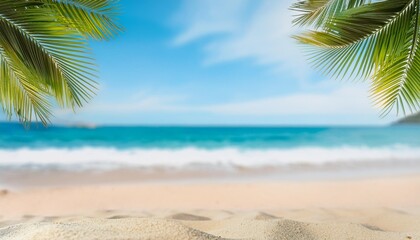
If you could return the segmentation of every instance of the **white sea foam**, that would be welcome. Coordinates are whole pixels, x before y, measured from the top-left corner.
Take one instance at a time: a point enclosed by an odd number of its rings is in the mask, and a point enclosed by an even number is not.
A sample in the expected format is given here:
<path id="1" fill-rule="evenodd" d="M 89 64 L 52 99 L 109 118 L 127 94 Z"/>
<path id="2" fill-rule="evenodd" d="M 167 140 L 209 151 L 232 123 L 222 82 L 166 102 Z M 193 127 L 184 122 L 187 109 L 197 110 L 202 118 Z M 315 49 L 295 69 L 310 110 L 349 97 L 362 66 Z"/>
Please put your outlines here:
<path id="1" fill-rule="evenodd" d="M 314 165 L 321 165 L 331 163 L 348 163 L 370 161 L 420 161 L 420 148 L 396 147 L 390 148 L 358 148 L 352 147 L 330 148 L 317 148 L 273 149 L 243 149 L 233 148 L 211 149 L 190 148 L 176 149 L 130 149 L 124 150 L 109 148 L 49 149 L 32 149 L 0 150 L 0 168 L 10 167 L 15 168 L 27 167 L 36 168 L 46 168 L 50 167 L 75 169 L 99 169 L 129 167 L 159 167 L 180 168 L 192 166 L 249 167 L 285 166 L 297 164 Z"/>

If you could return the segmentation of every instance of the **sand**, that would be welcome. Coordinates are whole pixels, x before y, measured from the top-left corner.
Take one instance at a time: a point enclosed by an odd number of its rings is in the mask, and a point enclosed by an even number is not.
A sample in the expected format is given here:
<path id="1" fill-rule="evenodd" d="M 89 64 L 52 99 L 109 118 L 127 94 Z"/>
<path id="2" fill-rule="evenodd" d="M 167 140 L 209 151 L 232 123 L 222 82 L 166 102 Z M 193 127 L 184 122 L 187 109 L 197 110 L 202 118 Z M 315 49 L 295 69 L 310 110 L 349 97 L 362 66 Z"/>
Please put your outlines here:
<path id="1" fill-rule="evenodd" d="M 249 182 L 245 181 L 183 183 L 128 183 L 93 185 L 80 185 L 56 187 L 40 187 L 17 190 L 11 189 L 0 191 L 0 240 L 75 239 L 225 239 L 362 239 L 420 239 L 420 176 L 406 176 L 330 181 L 263 181 Z"/>

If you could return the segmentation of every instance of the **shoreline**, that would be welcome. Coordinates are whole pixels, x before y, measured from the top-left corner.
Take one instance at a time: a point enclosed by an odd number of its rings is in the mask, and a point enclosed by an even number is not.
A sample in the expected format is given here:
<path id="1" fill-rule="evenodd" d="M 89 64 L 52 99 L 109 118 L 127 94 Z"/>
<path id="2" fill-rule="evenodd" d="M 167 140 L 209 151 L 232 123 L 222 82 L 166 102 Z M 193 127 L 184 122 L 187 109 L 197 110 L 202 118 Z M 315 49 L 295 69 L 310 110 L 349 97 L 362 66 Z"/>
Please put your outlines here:
<path id="1" fill-rule="evenodd" d="M 180 168 L 160 167 L 138 168 L 123 167 L 112 169 L 87 170 L 44 168 L 6 168 L 0 169 L 0 187 L 12 190 L 28 189 L 40 187 L 65 187 L 95 185 L 109 185 L 161 183 L 160 184 L 172 183 L 187 184 L 191 182 L 205 183 L 239 183 L 256 182 L 260 183 L 289 181 L 300 182 L 327 181 L 344 181 L 389 178 L 420 175 L 420 162 L 410 161 L 397 163 L 391 160 L 385 161 L 342 163 L 315 165 L 298 164 L 280 167 L 272 166 L 248 168 L 229 166 L 199 166 Z"/>

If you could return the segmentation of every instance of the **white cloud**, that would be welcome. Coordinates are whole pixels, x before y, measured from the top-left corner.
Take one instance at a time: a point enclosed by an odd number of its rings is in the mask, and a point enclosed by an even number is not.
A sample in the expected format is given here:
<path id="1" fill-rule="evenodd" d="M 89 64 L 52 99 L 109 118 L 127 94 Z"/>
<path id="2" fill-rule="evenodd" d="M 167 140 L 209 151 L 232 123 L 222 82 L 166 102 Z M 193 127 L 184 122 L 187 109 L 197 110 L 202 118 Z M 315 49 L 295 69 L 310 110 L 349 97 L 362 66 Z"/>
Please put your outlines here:
<path id="1" fill-rule="evenodd" d="M 365 85 L 344 85 L 336 89 L 320 92 L 316 90 L 304 93 L 295 93 L 283 96 L 276 96 L 245 101 L 238 102 L 234 101 L 218 104 L 203 104 L 197 105 L 189 104 L 185 97 L 175 96 L 166 96 L 154 94 L 140 94 L 130 97 L 127 101 L 114 104 L 95 104 L 87 108 L 86 111 L 92 113 L 119 113 L 129 114 L 159 112 L 162 113 L 198 113 L 217 114 L 223 116 L 232 115 L 275 116 L 292 115 L 296 116 L 313 115 L 347 115 L 370 114 L 375 114 L 368 98 Z"/>
<path id="2" fill-rule="evenodd" d="M 131 113 L 152 112 L 156 112 L 158 111 L 163 112 L 172 111 L 176 111 L 181 110 L 170 103 L 178 101 L 177 98 L 164 97 L 154 96 L 145 96 L 144 98 L 133 101 L 125 102 L 114 103 L 93 105 L 94 106 L 89 107 L 88 111 L 99 113 L 117 113 L 115 114 L 124 113 Z"/>
<path id="3" fill-rule="evenodd" d="M 264 115 L 268 116 L 295 115 L 349 115 L 374 114 L 369 100 L 366 96 L 367 94 L 365 88 L 363 88 L 352 86 L 344 86 L 342 87 L 327 93 L 300 93 L 283 96 L 266 98 L 242 102 L 208 106 L 203 107 L 203 111 L 228 115 Z"/>
<path id="4" fill-rule="evenodd" d="M 190 6 L 187 8 L 195 8 L 198 13 L 207 9 L 211 9 L 211 12 L 220 12 L 221 18 L 218 14 L 197 14 L 192 17 L 188 15 L 184 15 L 184 31 L 177 36 L 175 42 L 181 42 L 186 43 L 199 38 L 222 32 L 225 34 L 214 38 L 210 38 L 204 47 L 207 54 L 205 62 L 209 64 L 213 64 L 236 60 L 245 58 L 254 60 L 258 64 L 267 65 L 273 68 L 276 72 L 286 71 L 303 81 L 310 70 L 301 50 L 294 40 L 290 37 L 297 31 L 292 26 L 292 12 L 288 9 L 294 0 L 280 0 L 241 1 L 241 4 L 231 4 L 231 1 L 222 1 L 218 0 L 208 1 L 201 1 L 187 0 L 184 4 Z M 242 20 L 242 24 L 237 23 L 238 20 Z M 249 7 L 244 7 L 245 2 Z M 229 3 L 227 8 L 225 3 Z"/>
<path id="5" fill-rule="evenodd" d="M 184 110 L 185 106 L 175 104 L 184 100 L 184 97 L 180 96 L 170 95 L 163 95 L 153 94 L 145 92 L 140 92 L 129 96 L 123 101 L 113 102 L 104 102 L 92 103 L 83 108 L 77 110 L 78 113 L 101 114 L 132 114 L 141 113 L 164 112 L 179 112 Z M 73 111 L 66 109 L 58 109 L 56 112 L 56 116 L 62 118 L 73 115 Z"/>
<path id="6" fill-rule="evenodd" d="M 253 123 L 314 124 L 321 124 L 386 123 L 395 120 L 395 116 L 390 116 L 385 119 L 378 118 L 379 110 L 374 110 L 367 95 L 367 88 L 365 84 L 360 85 L 346 84 L 338 88 L 321 91 L 317 88 L 301 93 L 293 93 L 286 95 L 252 99 L 245 101 L 230 101 L 218 104 L 194 104 L 188 98 L 180 96 L 158 94 L 149 92 L 133 95 L 123 102 L 115 103 L 101 103 L 93 104 L 78 111 L 80 115 L 75 115 L 69 111 L 57 111 L 57 122 L 76 122 L 84 115 L 103 116 L 103 114 L 113 114 L 117 116 L 125 116 L 128 120 L 138 116 L 141 122 L 158 113 L 159 118 L 152 121 L 157 124 L 162 122 L 171 123 L 184 119 L 181 123 L 203 123 L 210 124 L 214 122 L 223 123 Z M 200 116 L 199 121 L 190 120 L 192 116 Z"/>
<path id="7" fill-rule="evenodd" d="M 175 17 L 175 21 L 183 25 L 183 31 L 178 35 L 174 41 L 176 45 L 186 44 L 199 38 L 213 34 L 224 33 L 235 31 L 240 23 L 241 15 L 249 0 L 231 0 L 227 1 L 223 0 L 202 0 L 198 1 L 194 0 L 188 0 L 190 1 L 185 1 L 180 10 Z"/>

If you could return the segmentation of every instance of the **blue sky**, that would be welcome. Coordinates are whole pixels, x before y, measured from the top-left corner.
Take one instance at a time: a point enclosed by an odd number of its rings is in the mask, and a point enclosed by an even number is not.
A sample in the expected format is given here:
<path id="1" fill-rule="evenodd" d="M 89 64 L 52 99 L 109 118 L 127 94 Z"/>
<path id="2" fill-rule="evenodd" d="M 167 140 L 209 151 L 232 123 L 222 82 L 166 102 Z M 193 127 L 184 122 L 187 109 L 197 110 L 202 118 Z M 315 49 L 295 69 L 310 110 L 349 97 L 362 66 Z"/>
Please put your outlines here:
<path id="1" fill-rule="evenodd" d="M 305 60 L 303 53 L 299 47 L 290 37 L 297 29 L 291 27 L 291 14 L 288 10 L 291 1 L 265 0 L 257 1 L 247 0 L 121 0 L 122 9 L 121 22 L 125 27 L 125 31 L 112 41 L 92 43 L 93 51 L 100 68 L 100 89 L 96 98 L 90 104 L 74 113 L 57 109 L 54 122 L 59 123 L 85 122 L 100 124 L 265 124 L 287 125 L 356 124 L 383 124 L 395 118 L 380 119 L 378 110 L 373 108 L 368 97 L 368 84 L 362 83 L 336 82 L 316 73 Z"/>

